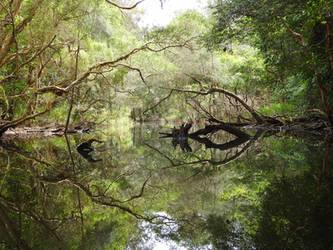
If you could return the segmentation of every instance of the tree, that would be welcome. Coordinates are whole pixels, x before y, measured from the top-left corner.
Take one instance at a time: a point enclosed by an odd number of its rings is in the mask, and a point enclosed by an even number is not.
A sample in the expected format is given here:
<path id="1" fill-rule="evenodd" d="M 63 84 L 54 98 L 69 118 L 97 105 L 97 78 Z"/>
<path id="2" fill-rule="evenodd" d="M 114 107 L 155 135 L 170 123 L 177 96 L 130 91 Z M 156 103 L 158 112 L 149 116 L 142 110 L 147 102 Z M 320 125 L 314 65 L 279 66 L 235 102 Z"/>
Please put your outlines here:
<path id="1" fill-rule="evenodd" d="M 291 83 L 297 86 L 304 86 L 310 91 L 307 97 L 308 103 L 312 108 L 317 105 L 318 101 L 312 102 L 312 96 L 316 96 L 317 100 L 320 100 L 323 109 L 331 123 L 333 122 L 331 115 L 332 103 L 331 99 L 333 95 L 329 87 L 332 83 L 332 19 L 332 15 L 330 11 L 332 8 L 332 1 L 286 1 L 282 2 L 276 1 L 258 1 L 239 0 L 235 1 L 217 1 L 213 9 L 213 14 L 215 18 L 215 24 L 208 41 L 214 44 L 220 44 L 230 39 L 241 39 L 246 38 L 248 42 L 259 48 L 263 54 L 266 60 L 267 69 L 274 74 L 275 79 L 285 85 Z M 316 89 L 312 86 L 316 84 Z M 293 77 L 297 76 L 297 80 Z"/>
<path id="2" fill-rule="evenodd" d="M 188 40 L 177 44 L 170 41 L 148 41 L 144 43 L 129 32 L 121 16 L 121 10 L 134 9 L 141 1 L 127 8 L 111 1 L 42 1 L 33 2 L 21 0 L 15 1 L 6 1 L 1 4 L 0 15 L 1 24 L 0 37 L 4 42 L 0 49 L 0 68 L 2 75 L 0 79 L 1 89 L 1 109 L 0 136 L 8 129 L 48 113 L 52 116 L 62 116 L 58 119 L 65 119 L 67 100 L 72 108 L 73 103 L 79 105 L 81 109 L 74 112 L 74 118 L 81 118 L 86 112 L 103 103 L 111 105 L 112 101 L 108 100 L 112 94 L 113 89 L 117 92 L 121 79 L 129 72 L 135 72 L 140 80 L 145 84 L 145 79 L 139 66 L 132 65 L 129 59 L 143 51 L 155 53 L 176 47 L 186 46 Z M 71 110 L 67 115 L 67 125 L 71 116 Z M 118 31 L 121 35 L 112 34 L 111 30 Z M 45 15 L 49 10 L 50 16 Z M 79 84 L 84 87 L 78 88 Z"/>

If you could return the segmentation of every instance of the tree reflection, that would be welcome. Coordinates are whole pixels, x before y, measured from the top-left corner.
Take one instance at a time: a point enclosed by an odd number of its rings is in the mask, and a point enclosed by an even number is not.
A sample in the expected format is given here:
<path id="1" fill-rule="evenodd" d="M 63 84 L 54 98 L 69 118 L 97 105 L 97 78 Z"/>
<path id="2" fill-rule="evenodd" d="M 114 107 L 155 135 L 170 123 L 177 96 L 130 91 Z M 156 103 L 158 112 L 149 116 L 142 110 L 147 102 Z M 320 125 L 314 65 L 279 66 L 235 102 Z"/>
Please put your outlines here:
<path id="1" fill-rule="evenodd" d="M 288 177 L 274 181 L 266 190 L 262 206 L 262 214 L 259 221 L 259 227 L 254 239 L 260 249 L 264 249 L 268 247 L 272 249 L 333 249 L 333 240 L 331 236 L 333 235 L 333 200 L 332 196 L 333 188 L 333 174 L 331 169 L 328 170 L 325 177 L 322 176 L 322 172 L 318 171 L 321 166 L 316 166 L 319 161 L 314 161 L 314 167 L 317 167 L 316 175 L 310 172 L 302 176 Z M 324 169 L 327 164 L 328 156 L 327 151 L 322 154 L 323 159 L 322 163 Z"/>
<path id="2" fill-rule="evenodd" d="M 85 249 L 104 248 L 123 249 L 127 246 L 137 249 L 144 249 L 145 245 L 141 240 L 148 228 L 160 238 L 190 249 L 200 248 L 205 249 L 332 249 L 333 201 L 331 195 L 333 188 L 331 164 L 333 160 L 330 146 L 325 143 L 325 148 L 308 146 L 289 137 L 275 138 L 260 130 L 242 138 L 234 135 L 213 133 L 188 136 L 187 142 L 192 151 L 184 153 L 173 149 L 171 144 L 158 139 L 158 132 L 153 130 L 150 134 L 140 133 L 140 140 L 135 140 L 135 147 L 118 143 L 114 137 L 105 140 L 101 148 L 97 148 L 98 162 L 88 162 L 76 149 L 85 138 L 80 137 L 54 138 L 48 142 L 42 141 L 0 142 L 0 239 L 5 249 L 42 249 L 46 246 L 56 249 Z"/>

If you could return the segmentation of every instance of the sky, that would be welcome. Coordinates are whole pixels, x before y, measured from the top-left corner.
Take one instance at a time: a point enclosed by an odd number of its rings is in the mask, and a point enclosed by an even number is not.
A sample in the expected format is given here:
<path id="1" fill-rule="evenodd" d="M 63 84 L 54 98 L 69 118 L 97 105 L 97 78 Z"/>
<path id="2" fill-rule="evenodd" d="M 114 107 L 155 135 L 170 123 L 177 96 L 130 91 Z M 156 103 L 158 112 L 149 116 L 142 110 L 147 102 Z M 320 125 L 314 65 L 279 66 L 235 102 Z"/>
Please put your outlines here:
<path id="1" fill-rule="evenodd" d="M 140 27 L 164 26 L 171 22 L 172 19 L 178 14 L 190 9 L 195 9 L 201 12 L 204 12 L 205 8 L 208 4 L 208 0 L 168 0 L 164 1 L 163 10 L 159 0 L 146 0 L 139 5 L 138 4 L 138 9 L 144 10 L 144 13 L 139 23 Z"/>

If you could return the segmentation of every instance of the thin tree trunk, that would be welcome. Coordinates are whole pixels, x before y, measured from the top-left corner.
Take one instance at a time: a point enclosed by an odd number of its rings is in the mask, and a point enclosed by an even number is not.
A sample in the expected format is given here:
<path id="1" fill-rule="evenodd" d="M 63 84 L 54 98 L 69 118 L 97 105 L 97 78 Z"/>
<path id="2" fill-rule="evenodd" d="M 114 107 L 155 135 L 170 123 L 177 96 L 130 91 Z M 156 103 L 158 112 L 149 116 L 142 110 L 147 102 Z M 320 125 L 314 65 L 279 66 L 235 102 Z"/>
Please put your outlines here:
<path id="1" fill-rule="evenodd" d="M 327 46 L 328 54 L 331 66 L 331 73 L 333 76 L 333 33 L 332 29 L 333 21 L 333 16 L 326 18 L 326 28 Z"/>
<path id="2" fill-rule="evenodd" d="M 72 90 L 70 102 L 70 106 L 69 111 L 67 117 L 64 133 L 66 134 L 68 130 L 68 127 L 70 122 L 70 118 L 72 111 L 74 99 L 74 87 Z M 78 44 L 76 55 L 75 64 L 75 73 L 74 80 L 78 79 L 77 78 L 78 72 L 78 60 L 80 48 L 80 44 Z"/>
<path id="3" fill-rule="evenodd" d="M 301 34 L 296 32 L 290 28 L 282 17 L 280 17 L 280 19 L 286 28 L 292 35 L 296 37 L 300 44 L 301 45 L 311 61 L 312 66 L 316 79 L 317 85 L 320 91 L 323 108 L 328 118 L 329 122 L 332 127 L 333 123 L 333 119 L 331 113 L 331 111 L 328 104 L 327 97 L 327 91 L 325 87 L 322 82 L 318 68 L 317 64 L 314 57 L 307 44 L 304 38 Z"/>

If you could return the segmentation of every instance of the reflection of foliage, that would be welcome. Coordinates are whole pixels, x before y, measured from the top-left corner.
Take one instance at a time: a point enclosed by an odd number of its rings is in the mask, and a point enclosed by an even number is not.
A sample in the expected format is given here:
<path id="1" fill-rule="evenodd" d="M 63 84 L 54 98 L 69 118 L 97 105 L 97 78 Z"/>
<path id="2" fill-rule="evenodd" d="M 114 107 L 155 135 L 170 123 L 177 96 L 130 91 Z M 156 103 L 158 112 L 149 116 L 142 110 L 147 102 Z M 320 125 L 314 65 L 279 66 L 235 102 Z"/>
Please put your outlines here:
<path id="1" fill-rule="evenodd" d="M 333 216 L 332 211 L 333 207 L 332 190 L 333 192 L 332 178 L 327 178 L 326 182 L 319 194 L 317 196 L 316 181 L 313 175 L 308 175 L 292 178 L 284 178 L 273 183 L 267 188 L 262 207 L 262 213 L 257 234 L 255 236 L 256 245 L 261 249 L 331 249 L 333 245 L 332 235 L 333 233 Z"/>
<path id="2" fill-rule="evenodd" d="M 135 186 L 129 180 L 130 173 L 126 172 L 113 171 L 111 167 L 108 172 L 100 166 L 87 163 L 77 152 L 73 152 L 71 161 L 69 156 L 64 138 L 47 141 L 47 145 L 42 146 L 38 140 L 32 142 L 34 146 L 27 142 L 21 143 L 19 147 L 13 143 L 1 143 L 1 150 L 6 153 L 1 155 L 1 165 L 8 167 L 0 170 L 1 182 L 0 211 L 0 238 L 11 250 L 17 246 L 28 248 L 32 246 L 37 249 L 50 244 L 54 248 L 68 249 L 77 248 L 82 244 L 82 238 L 90 239 L 99 236 L 101 241 L 93 241 L 88 245 L 89 249 L 112 244 L 111 248 L 119 249 L 124 247 L 129 236 L 128 231 L 135 225 L 133 216 L 141 216 L 131 209 L 131 204 L 142 196 L 148 180 L 144 174 Z M 106 166 L 112 166 L 109 159 L 103 159 Z M 55 141 L 56 146 L 49 143 Z M 68 142 L 73 144 L 73 138 Z M 72 163 L 76 164 L 72 170 Z M 145 181 L 143 187 L 141 181 Z M 8 229 L 6 225 L 10 225 Z"/>
<path id="3" fill-rule="evenodd" d="M 246 233 L 240 224 L 233 220 L 227 219 L 221 216 L 215 215 L 210 215 L 207 220 L 207 229 L 210 234 L 211 239 L 212 243 L 216 249 L 226 249 L 224 250 L 231 249 L 252 249 Z"/>
<path id="4" fill-rule="evenodd" d="M 0 191 L 0 236 L 8 248 L 15 248 L 18 244 L 39 249 L 47 245 L 68 249 L 89 249 L 100 248 L 121 249 L 127 246 L 137 249 L 144 249 L 144 239 L 150 239 L 148 229 L 156 235 L 156 240 L 172 241 L 189 249 L 195 249 L 213 246 L 217 249 L 250 249 L 254 247 L 261 249 L 282 247 L 296 249 L 303 247 L 330 247 L 333 202 L 330 196 L 332 190 L 330 165 L 331 157 L 317 148 L 309 147 L 290 138 L 266 138 L 262 135 L 249 146 L 240 157 L 224 165 L 216 166 L 211 161 L 217 162 L 232 156 L 236 152 L 242 152 L 243 147 L 238 147 L 230 152 L 201 147 L 197 141 L 190 141 L 193 152 L 182 152 L 163 140 L 159 140 L 157 131 L 143 125 L 141 130 L 136 130 L 133 139 L 125 138 L 126 146 L 121 145 L 124 138 L 118 134 L 95 134 L 106 143 L 96 145 L 93 155 L 103 160 L 96 163 L 90 163 L 74 149 L 83 141 L 87 141 L 89 135 L 76 135 L 68 139 L 72 152 L 72 162 L 64 138 L 53 138 L 28 142 L 2 143 L 0 159 Z M 217 133 L 208 138 L 218 142 L 230 140 L 230 134 Z M 4 222 L 11 226 L 9 233 L 4 230 Z"/>

